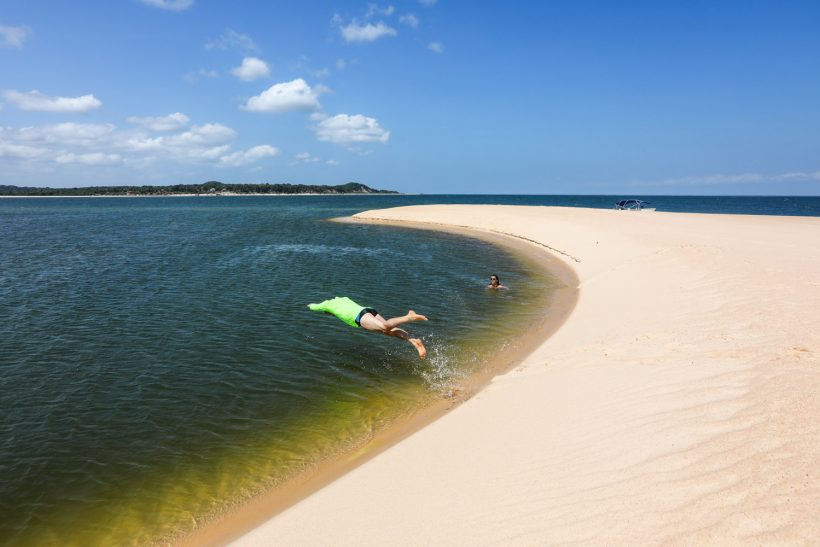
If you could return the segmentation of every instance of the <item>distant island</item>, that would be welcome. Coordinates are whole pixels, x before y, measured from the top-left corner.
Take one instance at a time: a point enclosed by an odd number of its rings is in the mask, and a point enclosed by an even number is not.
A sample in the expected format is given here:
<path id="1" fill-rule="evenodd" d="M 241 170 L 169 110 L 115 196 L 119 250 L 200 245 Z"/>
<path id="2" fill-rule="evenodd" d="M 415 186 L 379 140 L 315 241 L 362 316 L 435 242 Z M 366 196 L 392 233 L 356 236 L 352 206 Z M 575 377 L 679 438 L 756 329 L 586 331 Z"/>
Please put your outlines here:
<path id="1" fill-rule="evenodd" d="M 182 195 L 216 195 L 291 194 L 398 194 L 399 192 L 387 190 L 378 190 L 356 182 L 333 186 L 327 185 L 312 185 L 279 183 L 275 184 L 263 183 L 244 183 L 230 184 L 217 181 L 211 181 L 201 184 L 182 184 L 162 186 L 102 186 L 63 188 L 33 187 L 21 187 L 10 185 L 0 185 L 0 196 L 159 196 Z"/>

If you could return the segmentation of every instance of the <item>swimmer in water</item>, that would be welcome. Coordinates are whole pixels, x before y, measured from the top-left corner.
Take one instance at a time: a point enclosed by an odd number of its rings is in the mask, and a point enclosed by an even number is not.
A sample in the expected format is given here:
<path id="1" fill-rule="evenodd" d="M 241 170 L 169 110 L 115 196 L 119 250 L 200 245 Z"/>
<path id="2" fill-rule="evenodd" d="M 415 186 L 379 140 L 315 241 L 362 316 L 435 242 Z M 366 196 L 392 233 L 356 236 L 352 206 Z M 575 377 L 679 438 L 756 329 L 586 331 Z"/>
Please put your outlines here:
<path id="1" fill-rule="evenodd" d="M 408 332 L 398 327 L 408 322 L 417 321 L 426 321 L 428 317 L 415 313 L 412 309 L 404 316 L 386 319 L 373 308 L 361 306 L 349 298 L 345 297 L 336 297 L 317 304 L 309 304 L 308 308 L 314 311 L 319 311 L 333 315 L 347 324 L 356 328 L 362 327 L 366 330 L 402 339 L 414 346 L 422 360 L 426 357 L 426 349 L 421 340 L 410 336 Z"/>
<path id="2" fill-rule="evenodd" d="M 487 288 L 490 289 L 509 289 L 500 283 L 500 278 L 495 274 L 490 275 L 490 282 Z"/>

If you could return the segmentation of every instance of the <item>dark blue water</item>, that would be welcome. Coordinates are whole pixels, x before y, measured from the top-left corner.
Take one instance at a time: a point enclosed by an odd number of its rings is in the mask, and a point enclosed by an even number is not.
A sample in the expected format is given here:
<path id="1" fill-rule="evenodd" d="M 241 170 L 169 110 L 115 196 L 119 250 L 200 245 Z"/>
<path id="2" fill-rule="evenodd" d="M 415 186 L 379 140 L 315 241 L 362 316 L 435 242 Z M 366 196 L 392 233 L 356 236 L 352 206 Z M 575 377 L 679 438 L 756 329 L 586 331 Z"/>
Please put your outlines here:
<path id="1" fill-rule="evenodd" d="M 624 199 L 639 199 L 649 203 L 659 211 L 719 214 L 767 215 L 784 216 L 820 216 L 820 196 L 677 196 L 625 195 L 437 195 L 367 196 L 333 196 L 337 203 L 332 209 L 340 214 L 354 213 L 364 209 L 372 209 L 410 205 L 433 204 L 491 204 L 578 207 L 612 209 L 617 201 Z M 7 207 L 63 207 L 64 200 L 57 198 L 34 200 L 9 198 L 0 200 L 0 205 Z M 251 200 L 255 197 L 234 197 L 230 199 Z M 301 197 L 283 197 L 283 199 L 313 199 Z M 83 203 L 90 203 L 86 198 Z"/>
<path id="2" fill-rule="evenodd" d="M 514 196 L 500 195 L 422 195 L 388 199 L 407 200 L 401 204 L 430 204 L 441 203 L 557 206 L 612 209 L 617 201 L 624 199 L 639 199 L 648 203 L 659 211 L 720 214 L 767 215 L 788 216 L 820 216 L 820 197 L 797 197 L 779 196 L 775 197 L 739 196 L 679 196 L 619 195 L 518 195 Z M 384 203 L 395 203 L 390 200 Z"/>
<path id="3" fill-rule="evenodd" d="M 77 545 L 145 543 L 189 527 L 336 452 L 356 446 L 392 420 L 451 390 L 544 310 L 537 305 L 519 306 L 547 299 L 554 283 L 543 271 L 486 242 L 452 235 L 379 226 L 330 223 L 326 219 L 400 202 L 405 198 L 329 197 L 75 198 L 0 200 L 0 543 Z M 348 327 L 332 317 L 307 311 L 306 304 L 338 295 L 346 295 L 391 317 L 414 309 L 431 317 L 429 322 L 409 324 L 407 330 L 424 340 L 430 355 L 422 362 L 408 343 Z M 483 288 L 493 271 L 516 290 L 498 293 Z M 491 317 L 511 318 L 500 326 Z"/>

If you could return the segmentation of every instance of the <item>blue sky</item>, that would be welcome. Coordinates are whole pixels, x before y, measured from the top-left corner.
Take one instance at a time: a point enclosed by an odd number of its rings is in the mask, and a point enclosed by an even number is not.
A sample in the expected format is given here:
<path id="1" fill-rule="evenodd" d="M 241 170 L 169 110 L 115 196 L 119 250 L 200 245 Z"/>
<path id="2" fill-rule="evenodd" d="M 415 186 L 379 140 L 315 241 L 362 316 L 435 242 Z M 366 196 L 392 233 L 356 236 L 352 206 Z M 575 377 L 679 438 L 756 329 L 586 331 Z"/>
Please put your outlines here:
<path id="1" fill-rule="evenodd" d="M 0 7 L 0 184 L 55 186 L 197 183 L 205 180 L 337 184 L 355 180 L 375 187 L 426 193 L 757 194 L 820 194 L 820 3 L 780 1 L 603 2 L 578 1 L 515 3 L 440 0 L 380 2 L 266 2 L 214 0 L 109 0 L 67 1 L 5 0 Z"/>

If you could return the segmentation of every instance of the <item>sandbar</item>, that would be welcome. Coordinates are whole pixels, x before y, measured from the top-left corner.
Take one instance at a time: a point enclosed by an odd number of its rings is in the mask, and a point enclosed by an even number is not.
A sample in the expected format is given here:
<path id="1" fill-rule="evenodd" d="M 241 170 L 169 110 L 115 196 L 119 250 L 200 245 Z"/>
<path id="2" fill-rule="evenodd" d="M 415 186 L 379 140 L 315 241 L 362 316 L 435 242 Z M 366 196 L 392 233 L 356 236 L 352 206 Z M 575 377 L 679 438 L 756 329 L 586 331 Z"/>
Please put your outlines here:
<path id="1" fill-rule="evenodd" d="M 599 544 L 816 544 L 820 539 L 820 226 L 820 218 L 618 211 L 555 207 L 428 205 L 364 212 L 357 219 L 468 229 L 517 239 L 566 263 L 578 276 L 578 300 L 568 320 L 515 367 L 495 377 L 475 396 L 237 539 L 234 545 L 538 545 L 562 543 Z"/>

